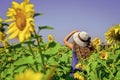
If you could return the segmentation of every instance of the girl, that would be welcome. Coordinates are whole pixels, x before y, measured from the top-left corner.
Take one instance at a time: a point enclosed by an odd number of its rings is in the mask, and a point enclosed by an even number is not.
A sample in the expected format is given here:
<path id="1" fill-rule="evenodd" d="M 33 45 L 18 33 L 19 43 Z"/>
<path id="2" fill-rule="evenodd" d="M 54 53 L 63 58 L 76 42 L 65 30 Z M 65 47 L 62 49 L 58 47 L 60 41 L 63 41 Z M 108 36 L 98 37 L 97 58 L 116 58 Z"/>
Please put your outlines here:
<path id="1" fill-rule="evenodd" d="M 72 57 L 72 72 L 73 74 L 76 70 L 80 70 L 81 69 L 76 69 L 75 67 L 79 60 L 84 59 L 85 59 L 91 55 L 89 54 L 93 52 L 90 52 L 94 50 L 94 49 L 92 45 L 90 39 L 91 41 L 91 38 L 88 34 L 87 32 L 83 31 L 79 32 L 78 30 L 74 30 L 68 34 L 64 39 L 64 44 L 70 48 L 70 50 L 71 48 L 73 52 Z M 73 43 L 72 43 L 68 41 L 72 35 L 73 39 Z"/>

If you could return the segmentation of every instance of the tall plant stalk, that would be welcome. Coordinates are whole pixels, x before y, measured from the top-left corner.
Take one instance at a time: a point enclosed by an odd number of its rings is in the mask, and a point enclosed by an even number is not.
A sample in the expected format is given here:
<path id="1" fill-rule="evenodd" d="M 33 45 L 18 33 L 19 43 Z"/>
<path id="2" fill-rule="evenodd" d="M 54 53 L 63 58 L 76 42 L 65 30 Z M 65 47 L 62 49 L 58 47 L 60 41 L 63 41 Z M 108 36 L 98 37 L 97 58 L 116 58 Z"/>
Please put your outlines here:
<path id="1" fill-rule="evenodd" d="M 32 49 L 30 44 L 28 42 L 28 46 L 33 57 L 34 60 L 36 57 Z M 37 72 L 38 70 L 38 66 L 35 60 L 35 66 Z"/>
<path id="2" fill-rule="evenodd" d="M 44 55 L 43 57 L 41 46 L 40 41 L 41 41 L 37 34 L 35 30 L 34 31 L 35 37 L 37 41 L 39 52 L 42 63 L 43 74 L 44 73 L 45 75 L 46 71 L 44 61 Z"/>

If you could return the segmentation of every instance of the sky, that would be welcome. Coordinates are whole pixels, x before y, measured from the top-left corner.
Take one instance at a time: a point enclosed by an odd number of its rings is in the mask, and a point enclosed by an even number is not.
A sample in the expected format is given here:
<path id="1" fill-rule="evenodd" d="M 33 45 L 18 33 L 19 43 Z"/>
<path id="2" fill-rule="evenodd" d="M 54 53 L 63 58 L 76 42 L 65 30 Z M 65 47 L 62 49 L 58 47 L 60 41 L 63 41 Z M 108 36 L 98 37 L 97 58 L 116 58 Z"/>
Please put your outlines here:
<path id="1" fill-rule="evenodd" d="M 35 24 L 36 24 L 35 28 L 38 29 L 38 26 L 43 26 L 47 25 L 52 27 L 55 29 L 53 30 L 42 30 L 40 33 L 40 35 L 42 35 L 46 42 L 47 40 L 47 36 L 48 34 L 52 34 L 54 36 L 55 40 L 56 41 L 61 42 L 59 43 L 63 44 L 63 40 L 66 35 L 73 30 L 85 31 L 90 35 L 92 39 L 96 37 L 100 38 L 104 43 L 105 39 L 105 35 L 104 37 L 105 32 L 107 32 L 110 27 L 116 24 L 119 24 L 120 22 L 120 0 L 30 0 L 31 3 L 34 4 L 34 8 L 36 13 L 44 13 L 44 15 L 39 16 L 35 18 Z M 8 8 L 12 6 L 11 2 L 14 1 L 18 2 L 22 2 L 24 0 L 1 0 L 0 5 L 0 17 L 3 17 L 1 18 L 6 19 L 6 13 L 8 9 Z"/>

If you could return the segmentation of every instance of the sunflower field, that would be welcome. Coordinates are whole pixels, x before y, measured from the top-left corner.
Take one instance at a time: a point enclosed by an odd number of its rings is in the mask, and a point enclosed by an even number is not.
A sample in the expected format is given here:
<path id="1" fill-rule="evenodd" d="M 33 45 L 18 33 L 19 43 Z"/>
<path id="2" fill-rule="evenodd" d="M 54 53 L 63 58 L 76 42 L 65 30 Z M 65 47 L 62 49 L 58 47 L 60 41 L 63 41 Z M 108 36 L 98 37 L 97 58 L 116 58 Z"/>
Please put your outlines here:
<path id="1" fill-rule="evenodd" d="M 82 70 L 77 71 L 73 74 L 73 78 L 70 74 L 72 70 L 71 66 L 72 52 L 69 48 L 64 45 L 62 45 L 58 42 L 54 40 L 54 36 L 50 34 L 46 37 L 48 37 L 48 41 L 45 42 L 43 37 L 39 33 L 40 31 L 45 29 L 49 30 L 53 30 L 54 28 L 50 26 L 39 26 L 38 28 L 39 32 L 36 32 L 34 18 L 42 14 L 40 13 L 35 13 L 34 6 L 35 5 L 31 4 L 29 0 L 22 0 L 24 1 L 20 3 L 13 1 L 12 0 L 12 4 L 11 8 L 8 8 L 8 12 L 6 12 L 7 19 L 3 20 L 4 19 L 0 18 L 0 44 L 1 42 L 0 51 L 0 80 L 120 80 L 120 24 L 115 25 L 111 26 L 105 34 L 106 43 L 102 43 L 100 39 L 101 38 L 93 38 L 92 42 L 95 48 L 95 51 L 91 54 L 89 58 L 81 60 L 76 66 L 76 68 L 80 68 Z M 13 39 L 17 39 L 19 43 L 11 43 L 8 41 Z"/>

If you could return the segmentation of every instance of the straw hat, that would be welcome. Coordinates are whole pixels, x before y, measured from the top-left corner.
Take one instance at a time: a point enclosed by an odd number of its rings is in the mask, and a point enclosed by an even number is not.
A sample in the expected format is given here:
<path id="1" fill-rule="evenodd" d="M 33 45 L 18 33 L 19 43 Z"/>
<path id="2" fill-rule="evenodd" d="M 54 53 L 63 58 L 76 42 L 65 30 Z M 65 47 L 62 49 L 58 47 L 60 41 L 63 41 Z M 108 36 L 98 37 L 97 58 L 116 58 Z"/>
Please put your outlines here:
<path id="1" fill-rule="evenodd" d="M 86 47 L 90 38 L 90 36 L 88 35 L 89 34 L 83 31 L 79 32 L 77 32 L 73 34 L 73 39 L 76 43 L 77 44 L 82 47 Z"/>

